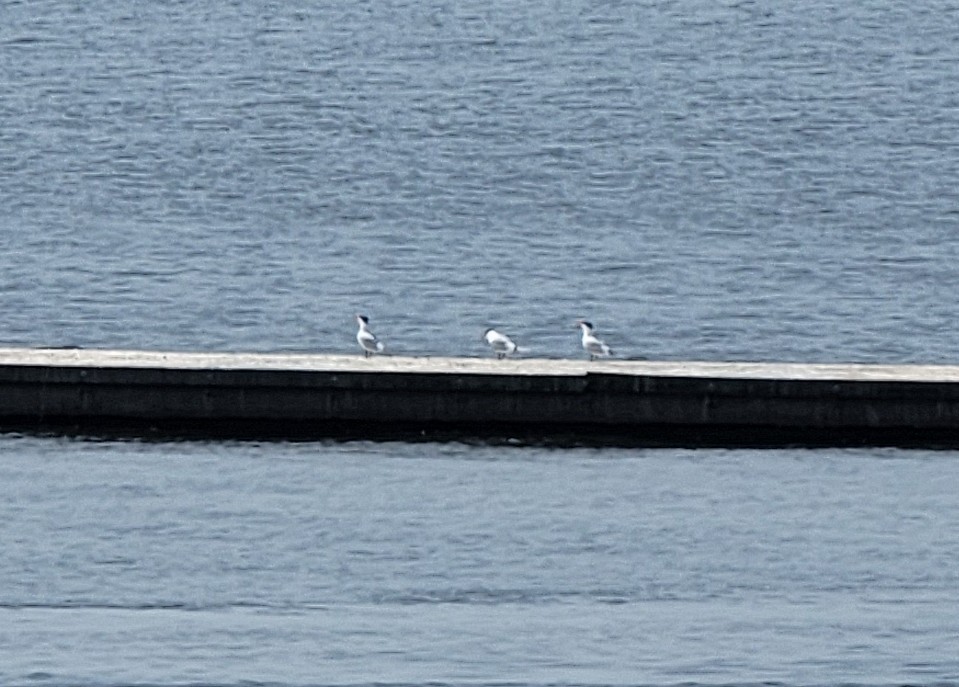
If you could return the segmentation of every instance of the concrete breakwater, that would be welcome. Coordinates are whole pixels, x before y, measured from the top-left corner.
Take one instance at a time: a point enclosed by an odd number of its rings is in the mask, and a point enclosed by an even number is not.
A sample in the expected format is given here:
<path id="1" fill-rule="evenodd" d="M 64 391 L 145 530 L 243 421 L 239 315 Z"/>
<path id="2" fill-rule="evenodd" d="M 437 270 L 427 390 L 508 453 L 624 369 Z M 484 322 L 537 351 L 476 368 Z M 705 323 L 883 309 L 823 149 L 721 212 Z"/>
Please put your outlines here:
<path id="1" fill-rule="evenodd" d="M 474 439 L 565 444 L 700 446 L 852 445 L 959 446 L 959 366 L 739 363 L 611 360 L 591 363 L 584 360 L 377 357 L 301 354 L 192 353 L 71 349 L 9 349 L 0 349 L 0 430 L 169 437 Z"/>

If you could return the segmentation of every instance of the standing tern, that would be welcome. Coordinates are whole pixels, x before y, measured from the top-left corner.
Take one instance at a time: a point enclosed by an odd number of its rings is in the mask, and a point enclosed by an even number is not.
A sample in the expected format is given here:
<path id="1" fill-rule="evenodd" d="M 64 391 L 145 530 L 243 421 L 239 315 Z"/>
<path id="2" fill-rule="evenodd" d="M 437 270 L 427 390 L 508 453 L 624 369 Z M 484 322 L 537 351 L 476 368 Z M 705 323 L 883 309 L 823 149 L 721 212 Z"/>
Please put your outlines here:
<path id="1" fill-rule="evenodd" d="M 358 314 L 356 317 L 359 327 L 356 337 L 358 343 L 363 348 L 365 357 L 369 357 L 375 353 L 384 351 L 384 345 L 369 328 L 369 318 L 363 315 Z"/>
<path id="2" fill-rule="evenodd" d="M 512 354 L 518 350 L 517 346 L 510 337 L 499 332 L 494 329 L 490 328 L 484 332 L 484 339 L 496 355 L 498 359 L 503 359 Z"/>
<path id="3" fill-rule="evenodd" d="M 599 357 L 608 357 L 614 354 L 607 344 L 595 336 L 592 322 L 578 319 L 577 324 L 582 330 L 582 347 L 589 355 L 591 361 Z"/>

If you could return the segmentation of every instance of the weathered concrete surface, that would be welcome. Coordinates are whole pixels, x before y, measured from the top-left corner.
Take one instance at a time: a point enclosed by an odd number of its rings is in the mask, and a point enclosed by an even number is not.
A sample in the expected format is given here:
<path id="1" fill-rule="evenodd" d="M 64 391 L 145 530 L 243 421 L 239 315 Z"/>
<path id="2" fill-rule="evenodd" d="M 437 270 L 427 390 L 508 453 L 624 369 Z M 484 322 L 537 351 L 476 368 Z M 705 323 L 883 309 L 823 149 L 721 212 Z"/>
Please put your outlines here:
<path id="1" fill-rule="evenodd" d="M 865 444 L 959 446 L 959 367 L 634 361 L 580 361 L 576 360 L 376 357 L 287 354 L 251 354 L 39 349 L 0 349 L 0 428 L 91 433 L 114 432 L 184 436 L 355 437 L 478 437 L 552 442 L 639 445 L 861 445 Z"/>

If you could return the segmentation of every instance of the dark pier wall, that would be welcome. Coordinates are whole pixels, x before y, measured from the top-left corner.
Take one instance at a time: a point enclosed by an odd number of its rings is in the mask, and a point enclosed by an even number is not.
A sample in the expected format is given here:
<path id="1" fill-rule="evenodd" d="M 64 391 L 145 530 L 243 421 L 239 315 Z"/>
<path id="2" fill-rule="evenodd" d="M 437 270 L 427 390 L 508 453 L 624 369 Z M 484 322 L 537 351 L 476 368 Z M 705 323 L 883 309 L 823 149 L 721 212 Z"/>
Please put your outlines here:
<path id="1" fill-rule="evenodd" d="M 959 446 L 959 385 L 953 368 L 915 368 L 910 375 L 894 368 L 808 367 L 802 375 L 777 365 L 727 366 L 719 364 L 597 363 L 533 360 L 503 362 L 473 359 L 384 359 L 367 361 L 335 356 L 294 357 L 284 370 L 284 358 L 221 354 L 213 362 L 183 354 L 114 354 L 98 358 L 98 352 L 46 352 L 42 361 L 27 352 L 19 363 L 10 353 L 0 357 L 0 429 L 173 436 L 309 438 L 479 438 L 568 444 L 729 446 L 838 445 Z"/>

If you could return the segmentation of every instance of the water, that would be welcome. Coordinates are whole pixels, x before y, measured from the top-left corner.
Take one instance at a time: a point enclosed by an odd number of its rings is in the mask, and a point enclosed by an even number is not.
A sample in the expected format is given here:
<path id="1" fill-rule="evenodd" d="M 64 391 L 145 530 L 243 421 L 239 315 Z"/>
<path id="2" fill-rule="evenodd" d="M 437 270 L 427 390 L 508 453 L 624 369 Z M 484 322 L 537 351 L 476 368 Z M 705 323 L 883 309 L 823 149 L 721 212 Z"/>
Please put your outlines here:
<path id="1" fill-rule="evenodd" d="M 352 314 L 364 311 L 394 353 L 483 355 L 484 328 L 497 325 L 541 357 L 579 356 L 575 318 L 588 317 L 620 355 L 681 359 L 956 363 L 959 189 L 959 12 L 946 2 L 618 2 L 413 1 L 65 3 L 0 0 L 0 344 L 189 350 L 354 351 Z M 958 547 L 955 454 L 915 452 L 561 451 L 459 445 L 116 443 L 0 435 L 0 682 L 6 685 L 622 684 L 942 684 L 959 682 L 955 561 Z"/>
<path id="2" fill-rule="evenodd" d="M 959 681 L 959 620 L 955 600 L 959 546 L 958 462 L 946 454 L 891 451 L 685 451 L 567 450 L 407 444 L 138 444 L 7 437 L 0 467 L 0 525 L 5 552 L 0 563 L 0 679 L 5 685 L 226 684 L 706 684 L 746 683 L 819 684 L 937 684 Z"/>
<path id="3" fill-rule="evenodd" d="M 299 3 L 157 2 L 131 6 L 94 2 L 3 2 L 0 29 L 0 249 L 4 255 L 2 340 L 9 344 L 253 350 L 352 351 L 352 313 L 365 311 L 395 352 L 477 355 L 486 326 L 501 326 L 542 356 L 578 356 L 574 319 L 587 316 L 625 356 L 721 359 L 954 362 L 959 210 L 959 15 L 950 3 L 862 2 L 617 2 L 407 1 Z"/>

